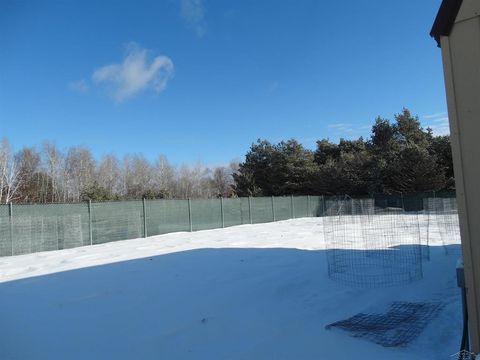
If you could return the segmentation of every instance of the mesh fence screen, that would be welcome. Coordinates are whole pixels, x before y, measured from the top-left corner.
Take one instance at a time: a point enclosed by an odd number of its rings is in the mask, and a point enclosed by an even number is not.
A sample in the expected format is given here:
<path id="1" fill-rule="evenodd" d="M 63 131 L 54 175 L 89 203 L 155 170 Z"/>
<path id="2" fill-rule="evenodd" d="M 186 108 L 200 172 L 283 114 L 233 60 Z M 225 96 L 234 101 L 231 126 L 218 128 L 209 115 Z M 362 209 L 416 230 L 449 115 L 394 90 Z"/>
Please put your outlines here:
<path id="1" fill-rule="evenodd" d="M 191 201 L 192 227 L 192 231 L 218 228 L 222 228 L 222 216 L 221 199 L 195 199 Z"/>
<path id="2" fill-rule="evenodd" d="M 92 203 L 92 224 L 93 244 L 99 244 L 108 242 L 142 237 L 144 225 L 143 218 L 143 205 L 142 201 L 120 201 L 116 202 L 112 202 Z"/>
<path id="3" fill-rule="evenodd" d="M 273 210 L 274 204 L 271 197 L 256 197 L 251 199 L 252 223 L 265 223 L 274 221 L 274 214 Z"/>
<path id="4" fill-rule="evenodd" d="M 223 200 L 224 222 L 225 226 L 230 226 L 246 224 L 250 224 L 250 213 L 249 198 L 228 198 Z"/>
<path id="5" fill-rule="evenodd" d="M 454 194 L 447 193 L 432 199 L 431 194 L 381 195 L 368 199 L 353 199 L 347 196 L 329 196 L 260 197 L 217 199 L 121 201 L 67 204 L 43 204 L 13 205 L 11 215 L 9 205 L 0 204 L 0 256 L 23 254 L 33 252 L 63 249 L 92 244 L 96 244 L 181 231 L 192 231 L 255 223 L 263 223 L 294 218 L 327 216 L 329 220 L 324 222 L 326 238 L 336 239 L 329 244 L 356 247 L 359 243 L 365 244 L 366 232 L 376 232 L 372 238 L 377 239 L 383 237 L 385 247 L 393 246 L 395 237 L 402 233 L 418 240 L 416 245 L 428 245 L 429 233 L 435 225 L 446 245 L 459 242 L 458 218 Z M 340 264 L 345 258 L 343 252 L 332 248 L 332 264 Z M 390 234 L 387 229 L 395 226 L 397 233 Z M 373 215 L 382 215 L 369 222 Z M 385 251 L 384 259 L 392 254 Z M 350 270 L 341 265 L 347 274 Z"/>
<path id="6" fill-rule="evenodd" d="M 300 196 L 298 197 L 293 197 L 293 210 L 294 216 L 295 218 L 299 218 L 311 216 L 310 214 L 309 207 L 309 197 L 305 196 Z"/>
<path id="7" fill-rule="evenodd" d="M 147 235 L 150 236 L 182 231 L 190 231 L 190 226 L 188 200 L 149 200 L 145 202 L 147 218 Z"/>
<path id="8" fill-rule="evenodd" d="M 288 219 L 293 218 L 292 207 L 292 201 L 291 197 L 277 197 L 273 199 L 275 215 L 275 221 L 283 220 L 287 220 Z"/>
<path id="9" fill-rule="evenodd" d="M 308 212 L 309 216 L 317 217 L 322 216 L 324 215 L 325 209 L 325 201 L 324 197 L 320 196 L 309 196 L 307 199 Z"/>
<path id="10" fill-rule="evenodd" d="M 11 235 L 13 242 L 7 241 L 10 245 L 10 249 L 2 245 L 2 252 L 6 250 L 8 255 L 16 255 L 51 250 L 71 248 L 90 244 L 89 229 L 89 220 L 88 205 L 84 204 L 52 204 L 40 205 L 36 204 L 28 205 L 18 205 L 12 206 L 11 229 L 4 232 L 8 235 L 11 230 Z"/>
<path id="11" fill-rule="evenodd" d="M 11 228 L 10 224 L 9 207 L 8 205 L 0 204 L 0 256 L 6 256 L 12 254 L 12 247 L 10 230 Z"/>

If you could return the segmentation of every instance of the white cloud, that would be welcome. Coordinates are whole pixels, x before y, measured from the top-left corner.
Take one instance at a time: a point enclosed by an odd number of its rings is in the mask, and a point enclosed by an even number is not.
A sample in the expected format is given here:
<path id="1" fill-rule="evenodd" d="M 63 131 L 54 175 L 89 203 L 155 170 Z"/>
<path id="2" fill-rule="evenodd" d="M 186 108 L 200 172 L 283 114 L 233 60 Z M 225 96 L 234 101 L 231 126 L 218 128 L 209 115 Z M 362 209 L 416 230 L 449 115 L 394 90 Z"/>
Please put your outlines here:
<path id="1" fill-rule="evenodd" d="M 424 115 L 422 119 L 425 119 L 423 126 L 428 127 L 432 129 L 434 135 L 441 136 L 450 134 L 449 121 L 448 114 L 445 112 L 440 112 L 434 114 Z"/>
<path id="2" fill-rule="evenodd" d="M 148 51 L 140 47 L 135 43 L 131 43 L 127 47 L 126 55 L 122 63 L 118 64 L 109 64 L 95 70 L 92 76 L 93 81 L 98 84 L 106 84 L 111 95 L 116 101 L 120 102 L 133 96 L 142 90 L 150 88 L 159 93 L 164 90 L 169 80 L 172 78 L 174 70 L 173 62 L 166 56 L 161 55 L 156 57 L 149 63 L 147 63 L 147 57 Z"/>
<path id="3" fill-rule="evenodd" d="M 89 88 L 88 85 L 84 79 L 82 79 L 80 80 L 71 82 L 68 84 L 68 88 L 73 91 L 80 93 L 87 93 Z"/>
<path id="4" fill-rule="evenodd" d="M 372 127 L 369 125 L 361 125 L 350 123 L 337 122 L 339 123 L 331 123 L 326 125 L 330 130 L 328 134 L 332 139 L 337 140 L 341 138 L 348 139 L 355 139 L 361 136 L 365 137 L 369 135 L 369 131 Z"/>
<path id="5" fill-rule="evenodd" d="M 183 20 L 189 28 L 190 28 L 196 32 L 197 36 L 201 37 L 206 34 L 205 8 L 203 0 L 180 0 L 180 13 Z"/>
<path id="6" fill-rule="evenodd" d="M 441 112 L 432 114 L 426 115 L 424 115 L 423 118 L 428 119 L 443 117 L 444 117 L 448 114 L 445 112 Z"/>
<path id="7" fill-rule="evenodd" d="M 348 132 L 350 133 L 354 131 L 352 124 L 346 123 L 334 123 L 326 125 L 330 128 L 336 130 L 340 132 Z"/>

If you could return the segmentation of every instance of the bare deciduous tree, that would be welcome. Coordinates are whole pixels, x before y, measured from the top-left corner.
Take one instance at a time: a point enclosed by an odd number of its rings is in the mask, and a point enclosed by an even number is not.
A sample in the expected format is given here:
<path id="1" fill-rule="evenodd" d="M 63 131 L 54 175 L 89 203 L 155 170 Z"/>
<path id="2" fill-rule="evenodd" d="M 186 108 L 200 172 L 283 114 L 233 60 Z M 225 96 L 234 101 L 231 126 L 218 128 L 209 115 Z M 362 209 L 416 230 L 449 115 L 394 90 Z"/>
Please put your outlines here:
<path id="1" fill-rule="evenodd" d="M 17 163 L 17 160 L 13 153 L 11 146 L 7 139 L 3 139 L 0 143 L 0 202 L 8 203 L 14 201 L 17 194 L 17 191 L 21 184 L 21 180 L 19 177 L 19 167 Z"/>
<path id="2" fill-rule="evenodd" d="M 15 155 L 7 139 L 0 141 L 0 202 L 16 201 L 21 202 L 38 202 L 79 201 L 83 199 L 139 199 L 143 197 L 152 198 L 194 198 L 224 196 L 232 196 L 232 174 L 238 167 L 238 163 L 233 162 L 227 167 L 209 168 L 199 162 L 194 165 L 183 165 L 178 169 L 170 164 L 166 156 L 160 155 L 153 164 L 141 155 L 126 155 L 121 163 L 114 154 L 105 155 L 97 164 L 89 149 L 83 146 L 74 146 L 63 152 L 52 142 L 44 142 L 41 153 L 31 147 L 25 147 Z"/>
<path id="3" fill-rule="evenodd" d="M 45 191 L 45 201 L 49 201 L 53 202 L 60 201 L 60 193 L 62 182 L 62 175 L 64 164 L 64 157 L 55 144 L 49 142 L 45 142 L 43 146 L 44 165 L 46 177 L 42 185 Z"/>
<path id="4" fill-rule="evenodd" d="M 232 172 L 226 167 L 220 166 L 222 167 L 217 167 L 213 170 L 212 183 L 215 192 L 217 196 L 221 196 L 226 197 L 230 196 L 232 189 L 233 178 L 232 177 Z"/>
<path id="5" fill-rule="evenodd" d="M 174 195 L 175 187 L 175 178 L 176 174 L 175 169 L 169 162 L 165 155 L 160 155 L 157 159 L 155 163 L 154 169 L 154 186 L 160 191 L 162 195 L 169 198 Z"/>
<path id="6" fill-rule="evenodd" d="M 95 162 L 89 149 L 81 146 L 70 148 L 65 159 L 65 163 L 66 177 L 64 182 L 64 186 L 68 191 L 69 197 L 74 201 L 79 201 L 81 195 L 83 191 L 93 185 L 95 172 Z"/>
<path id="7" fill-rule="evenodd" d="M 39 194 L 39 178 L 40 174 L 39 170 L 40 162 L 40 155 L 34 148 L 28 147 L 24 147 L 21 151 L 16 154 L 16 161 L 18 165 L 19 173 L 18 178 L 20 182 L 18 189 L 19 196 L 17 197 L 19 202 L 36 202 L 40 201 Z"/>
<path id="8" fill-rule="evenodd" d="M 115 154 L 110 154 L 103 156 L 98 166 L 96 173 L 96 178 L 98 185 L 105 189 L 111 194 L 120 195 L 121 191 L 121 171 L 119 166 L 119 162 Z"/>

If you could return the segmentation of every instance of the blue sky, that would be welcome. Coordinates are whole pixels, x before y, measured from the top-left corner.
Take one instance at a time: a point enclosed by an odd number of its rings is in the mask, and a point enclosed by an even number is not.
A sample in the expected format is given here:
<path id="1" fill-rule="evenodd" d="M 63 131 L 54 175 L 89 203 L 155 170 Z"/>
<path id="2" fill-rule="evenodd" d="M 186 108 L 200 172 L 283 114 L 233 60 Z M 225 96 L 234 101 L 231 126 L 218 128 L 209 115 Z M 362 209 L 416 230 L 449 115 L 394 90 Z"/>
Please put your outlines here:
<path id="1" fill-rule="evenodd" d="M 161 153 L 177 164 L 200 161 L 212 165 L 224 164 L 233 158 L 242 159 L 252 142 L 262 137 L 274 142 L 293 137 L 313 149 L 316 139 L 367 136 L 376 116 L 391 118 L 404 107 L 419 115 L 425 127 L 429 125 L 440 135 L 447 131 L 446 105 L 440 51 L 428 34 L 441 0 L 367 1 L 271 0 L 218 0 L 52 1 L 2 0 L 0 7 L 0 137 L 7 137 L 17 150 L 24 145 L 40 145 L 45 140 L 52 140 L 61 148 L 79 144 L 89 146 L 97 158 L 106 153 L 141 153 L 151 160 Z"/>

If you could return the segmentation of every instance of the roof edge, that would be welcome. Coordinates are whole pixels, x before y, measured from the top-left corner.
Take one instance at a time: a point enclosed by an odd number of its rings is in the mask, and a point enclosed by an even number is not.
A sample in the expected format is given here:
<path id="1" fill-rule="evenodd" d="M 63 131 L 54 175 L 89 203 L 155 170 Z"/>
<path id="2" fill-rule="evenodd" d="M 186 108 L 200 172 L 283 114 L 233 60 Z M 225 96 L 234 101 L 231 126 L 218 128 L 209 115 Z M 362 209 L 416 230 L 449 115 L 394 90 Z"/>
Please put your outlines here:
<path id="1" fill-rule="evenodd" d="M 432 37 L 436 40 L 438 47 L 441 47 L 440 40 L 440 36 L 449 36 L 455 22 L 457 16 L 461 7 L 463 0 L 443 0 L 438 12 L 431 30 L 430 35 Z"/>

